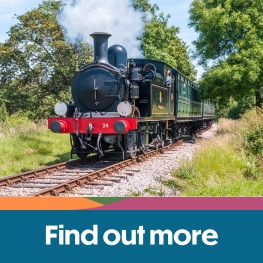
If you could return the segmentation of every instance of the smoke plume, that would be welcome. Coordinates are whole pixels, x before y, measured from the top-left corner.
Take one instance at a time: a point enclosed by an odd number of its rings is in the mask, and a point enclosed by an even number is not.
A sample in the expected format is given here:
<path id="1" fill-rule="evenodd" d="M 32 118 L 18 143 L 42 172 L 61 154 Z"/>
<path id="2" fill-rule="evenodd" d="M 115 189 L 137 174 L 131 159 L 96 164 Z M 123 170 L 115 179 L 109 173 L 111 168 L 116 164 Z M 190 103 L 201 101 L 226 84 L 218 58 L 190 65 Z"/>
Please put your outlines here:
<path id="1" fill-rule="evenodd" d="M 64 0 L 64 6 L 58 18 L 60 25 L 66 30 L 67 36 L 71 41 L 81 35 L 86 42 L 93 44 L 93 40 L 90 36 L 91 33 L 96 32 L 106 32 L 112 35 L 109 39 L 109 46 L 116 44 L 119 44 L 123 46 L 127 49 L 128 57 L 138 58 L 142 56 L 141 52 L 139 49 L 141 43 L 137 39 L 143 33 L 144 25 L 141 12 L 135 10 L 132 6 L 130 0 L 74 0 Z"/>

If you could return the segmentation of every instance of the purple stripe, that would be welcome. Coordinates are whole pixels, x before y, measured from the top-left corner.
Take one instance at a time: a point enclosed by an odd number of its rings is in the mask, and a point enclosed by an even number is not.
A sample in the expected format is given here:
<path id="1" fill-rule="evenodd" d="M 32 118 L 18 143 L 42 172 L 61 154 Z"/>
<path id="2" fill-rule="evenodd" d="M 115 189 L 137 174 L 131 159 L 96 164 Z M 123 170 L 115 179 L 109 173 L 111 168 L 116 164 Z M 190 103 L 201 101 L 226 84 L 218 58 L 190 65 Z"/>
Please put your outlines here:
<path id="1" fill-rule="evenodd" d="M 94 209 L 98 210 L 263 210 L 263 197 L 132 197 L 113 203 Z"/>

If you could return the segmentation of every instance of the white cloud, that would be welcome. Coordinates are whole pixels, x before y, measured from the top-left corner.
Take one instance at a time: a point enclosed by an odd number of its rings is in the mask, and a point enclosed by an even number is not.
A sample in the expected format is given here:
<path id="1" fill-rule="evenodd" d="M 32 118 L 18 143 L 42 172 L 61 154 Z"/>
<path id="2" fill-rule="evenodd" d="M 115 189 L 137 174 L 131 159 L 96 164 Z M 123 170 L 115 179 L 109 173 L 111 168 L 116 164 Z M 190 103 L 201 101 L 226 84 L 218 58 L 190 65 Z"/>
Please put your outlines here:
<path id="1" fill-rule="evenodd" d="M 112 35 L 109 39 L 109 45 L 118 44 L 122 45 L 127 49 L 128 57 L 138 57 L 142 55 L 139 49 L 140 42 L 136 39 L 143 33 L 144 26 L 141 13 L 134 10 L 129 0 L 116 0 L 112 1 L 98 0 L 79 0 L 73 5 L 71 0 L 65 0 L 66 5 L 64 8 L 62 13 L 59 17 L 60 24 L 66 29 L 68 37 L 73 40 L 81 34 L 88 43 L 93 43 L 93 39 L 89 35 L 94 32 L 106 32 Z"/>

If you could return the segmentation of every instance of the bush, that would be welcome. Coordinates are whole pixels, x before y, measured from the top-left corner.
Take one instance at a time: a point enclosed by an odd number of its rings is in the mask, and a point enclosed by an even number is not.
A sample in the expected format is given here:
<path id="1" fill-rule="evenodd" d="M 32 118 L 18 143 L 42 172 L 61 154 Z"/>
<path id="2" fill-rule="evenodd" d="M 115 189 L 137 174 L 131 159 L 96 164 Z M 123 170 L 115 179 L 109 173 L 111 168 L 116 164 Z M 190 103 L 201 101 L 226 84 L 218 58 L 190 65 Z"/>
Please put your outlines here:
<path id="1" fill-rule="evenodd" d="M 251 155 L 255 159 L 257 155 L 263 156 L 263 114 L 262 109 L 253 109 L 242 116 L 242 120 L 237 123 L 236 130 L 232 131 L 233 137 L 233 145 L 236 150 L 240 152 L 244 152 L 244 154 L 250 158 Z"/>
<path id="2" fill-rule="evenodd" d="M 4 104 L 0 105 L 0 123 L 5 122 L 8 116 L 7 110 L 6 109 L 6 105 L 3 103 Z"/>
<path id="3" fill-rule="evenodd" d="M 200 149 L 196 152 L 193 160 L 189 162 L 184 162 L 180 168 L 171 173 L 175 177 L 174 182 L 170 181 L 162 182 L 171 188 L 176 188 L 181 190 L 181 195 L 192 196 L 263 196 L 263 109 L 253 109 L 242 115 L 241 120 L 220 119 L 218 123 L 218 136 L 213 137 L 213 140 L 202 141 Z"/>

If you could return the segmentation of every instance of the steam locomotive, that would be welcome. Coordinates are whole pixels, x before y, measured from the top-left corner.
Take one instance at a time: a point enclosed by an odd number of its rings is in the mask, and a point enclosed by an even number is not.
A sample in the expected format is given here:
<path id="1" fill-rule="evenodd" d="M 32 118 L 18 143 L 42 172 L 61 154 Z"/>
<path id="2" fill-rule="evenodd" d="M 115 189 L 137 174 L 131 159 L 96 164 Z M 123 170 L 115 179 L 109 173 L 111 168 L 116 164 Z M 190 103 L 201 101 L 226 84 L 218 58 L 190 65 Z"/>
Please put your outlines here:
<path id="1" fill-rule="evenodd" d="M 162 147 L 175 141 L 183 134 L 194 134 L 212 123 L 214 119 L 214 105 L 208 102 L 201 101 L 199 87 L 180 72 L 163 62 L 145 59 L 127 59 L 127 51 L 122 45 L 114 45 L 108 48 L 108 38 L 112 35 L 102 32 L 90 34 L 94 41 L 94 61 L 80 69 L 76 74 L 72 83 L 72 96 L 75 104 L 58 103 L 55 107 L 55 111 L 59 117 L 48 118 L 48 128 L 55 133 L 70 133 L 71 155 L 75 154 L 84 159 L 91 153 L 98 153 L 100 158 L 107 154 L 120 154 L 122 159 L 131 158 L 142 152 L 155 148 Z"/>

